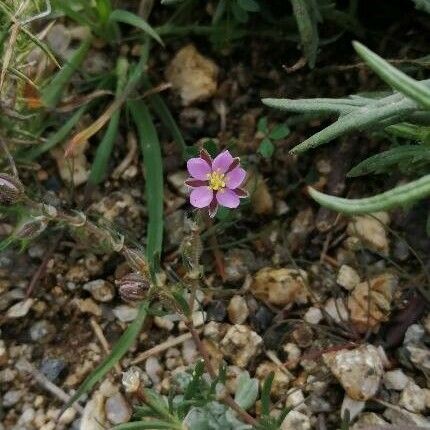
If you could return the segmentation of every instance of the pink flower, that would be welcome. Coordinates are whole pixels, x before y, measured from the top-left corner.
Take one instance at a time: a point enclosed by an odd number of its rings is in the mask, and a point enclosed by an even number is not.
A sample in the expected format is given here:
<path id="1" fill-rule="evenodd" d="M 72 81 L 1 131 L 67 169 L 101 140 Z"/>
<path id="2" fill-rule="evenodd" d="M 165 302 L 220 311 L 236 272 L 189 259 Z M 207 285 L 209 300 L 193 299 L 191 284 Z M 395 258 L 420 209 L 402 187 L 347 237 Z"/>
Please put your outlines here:
<path id="1" fill-rule="evenodd" d="M 240 203 L 240 199 L 248 196 L 247 192 L 239 188 L 246 176 L 246 171 L 240 167 L 240 161 L 239 157 L 233 158 L 228 150 L 223 151 L 217 156 L 213 160 L 207 151 L 202 150 L 199 157 L 189 159 L 186 166 L 191 177 L 184 182 L 191 189 L 190 200 L 191 204 L 197 208 L 208 208 L 210 217 L 214 217 L 217 211 L 219 205 L 229 208 L 234 208 L 238 207 Z"/>

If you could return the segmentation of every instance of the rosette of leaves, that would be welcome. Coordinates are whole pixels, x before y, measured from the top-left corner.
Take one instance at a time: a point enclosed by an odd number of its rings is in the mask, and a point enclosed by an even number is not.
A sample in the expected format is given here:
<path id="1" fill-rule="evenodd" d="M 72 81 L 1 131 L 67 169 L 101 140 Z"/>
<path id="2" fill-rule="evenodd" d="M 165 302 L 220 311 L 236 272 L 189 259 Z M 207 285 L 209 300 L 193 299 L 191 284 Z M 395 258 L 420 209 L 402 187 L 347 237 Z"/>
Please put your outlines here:
<path id="1" fill-rule="evenodd" d="M 337 211 L 349 214 L 368 213 L 411 204 L 430 195 L 430 175 L 427 174 L 430 161 L 430 125 L 430 80 L 418 81 L 407 75 L 358 42 L 354 42 L 354 48 L 367 65 L 394 90 L 390 93 L 369 95 L 356 95 L 340 99 L 322 98 L 293 100 L 289 99 L 264 99 L 263 103 L 271 107 L 294 113 L 309 114 L 315 117 L 325 117 L 338 116 L 336 121 L 310 137 L 292 149 L 292 153 L 299 154 L 328 143 L 344 135 L 354 132 L 361 131 L 382 133 L 392 139 L 407 138 L 409 144 L 397 146 L 381 154 L 375 155 L 360 163 L 349 172 L 349 176 L 358 176 L 363 174 L 392 172 L 398 166 L 401 171 L 422 176 L 411 182 L 394 188 L 378 195 L 361 199 L 346 199 L 327 195 L 310 188 L 310 195 L 322 205 Z"/>

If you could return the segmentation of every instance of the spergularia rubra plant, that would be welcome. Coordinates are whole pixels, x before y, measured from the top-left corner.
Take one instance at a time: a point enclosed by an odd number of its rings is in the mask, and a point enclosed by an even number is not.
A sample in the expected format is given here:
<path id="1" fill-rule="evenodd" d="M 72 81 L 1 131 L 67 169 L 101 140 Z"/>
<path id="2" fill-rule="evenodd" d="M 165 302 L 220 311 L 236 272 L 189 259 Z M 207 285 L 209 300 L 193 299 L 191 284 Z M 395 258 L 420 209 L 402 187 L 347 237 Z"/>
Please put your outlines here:
<path id="1" fill-rule="evenodd" d="M 240 187 L 244 181 L 246 176 L 246 171 L 240 165 L 240 159 L 232 156 L 228 150 L 223 151 L 213 159 L 206 150 L 201 150 L 199 157 L 191 158 L 187 163 L 187 168 L 191 177 L 184 182 L 191 189 L 190 198 L 190 203 L 197 208 L 207 208 L 211 217 L 214 217 L 219 206 L 223 206 L 229 208 L 237 208 L 240 203 L 240 199 L 248 196 L 247 192 Z"/>

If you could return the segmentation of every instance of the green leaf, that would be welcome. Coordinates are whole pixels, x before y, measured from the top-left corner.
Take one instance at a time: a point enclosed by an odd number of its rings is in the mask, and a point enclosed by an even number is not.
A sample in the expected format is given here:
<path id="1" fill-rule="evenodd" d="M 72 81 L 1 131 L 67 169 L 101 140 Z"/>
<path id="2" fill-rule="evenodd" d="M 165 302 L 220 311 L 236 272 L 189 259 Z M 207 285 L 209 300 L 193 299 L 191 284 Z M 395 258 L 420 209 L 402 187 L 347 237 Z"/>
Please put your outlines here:
<path id="1" fill-rule="evenodd" d="M 184 154 L 185 160 L 187 160 L 194 157 L 198 157 L 199 153 L 199 151 L 197 147 L 191 146 L 187 146 L 187 147 Z"/>
<path id="2" fill-rule="evenodd" d="M 242 23 L 246 23 L 248 20 L 248 15 L 247 11 L 241 8 L 238 4 L 239 3 L 231 3 L 231 8 L 233 15 L 237 22 Z"/>
<path id="3" fill-rule="evenodd" d="M 275 140 L 282 139 L 286 137 L 290 134 L 290 130 L 286 124 L 279 124 L 273 128 L 269 134 L 268 138 Z"/>
<path id="4" fill-rule="evenodd" d="M 137 15 L 125 10 L 117 9 L 112 12 L 110 16 L 110 20 L 123 23 L 128 24 L 140 29 L 157 41 L 160 45 L 164 46 L 163 42 L 158 34 L 145 20 Z"/>
<path id="5" fill-rule="evenodd" d="M 79 121 L 88 108 L 88 106 L 83 106 L 75 112 L 56 132 L 51 135 L 42 143 L 34 146 L 30 149 L 17 157 L 22 160 L 31 161 L 37 158 L 44 153 L 48 151 L 64 140 L 71 132 L 75 126 Z"/>
<path id="6" fill-rule="evenodd" d="M 430 148 L 419 145 L 402 145 L 372 156 L 361 162 L 348 172 L 347 176 L 351 177 L 355 177 L 371 173 L 376 174 L 385 173 L 397 165 L 400 167 L 404 166 L 413 170 L 415 162 L 430 162 Z"/>
<path id="7" fill-rule="evenodd" d="M 387 210 L 404 205 L 408 205 L 426 197 L 430 196 L 430 175 L 426 175 L 418 179 L 407 184 L 401 185 L 383 193 L 371 197 L 359 199 L 348 199 L 327 195 L 309 187 L 309 193 L 313 199 L 323 206 L 338 212 L 352 215 L 357 214 L 363 214 Z"/>
<path id="8" fill-rule="evenodd" d="M 188 159 L 186 157 L 187 151 L 189 147 L 186 144 L 182 134 L 178 126 L 169 109 L 163 99 L 159 94 L 152 94 L 147 98 L 153 110 L 157 115 L 163 124 L 165 128 L 169 131 L 171 137 L 176 143 L 180 149 L 182 153 L 184 159 Z M 151 84 L 148 78 L 145 76 L 144 81 L 148 90 L 151 88 Z"/>
<path id="9" fill-rule="evenodd" d="M 62 411 L 64 411 L 72 405 L 84 394 L 90 392 L 95 385 L 116 365 L 127 352 L 134 342 L 140 332 L 147 315 L 148 307 L 148 303 L 144 302 L 140 305 L 136 319 L 131 323 L 114 346 L 111 352 L 101 363 L 84 381 L 76 392 L 63 407 Z"/>
<path id="10" fill-rule="evenodd" d="M 270 394 L 274 378 L 274 372 L 270 372 L 270 373 L 265 380 L 262 388 L 261 397 L 261 415 L 265 416 L 269 416 L 270 412 Z"/>
<path id="11" fill-rule="evenodd" d="M 102 23 L 106 23 L 107 22 L 112 11 L 112 6 L 110 0 L 96 0 L 96 5 L 98 14 L 100 19 Z"/>
<path id="12" fill-rule="evenodd" d="M 413 0 L 417 9 L 420 10 L 424 11 L 430 14 L 430 0 Z"/>
<path id="13" fill-rule="evenodd" d="M 430 108 L 430 89 L 426 86 L 405 74 L 359 42 L 352 42 L 355 49 L 360 56 L 366 63 L 378 76 L 395 89 L 409 97 L 421 105 L 427 108 Z"/>
<path id="14" fill-rule="evenodd" d="M 148 420 L 125 423 L 114 427 L 112 430 L 168 430 L 172 430 L 172 423 L 153 419 Z"/>
<path id="15" fill-rule="evenodd" d="M 137 128 L 142 155 L 146 181 L 145 192 L 148 210 L 147 257 L 153 267 L 157 262 L 162 250 L 163 232 L 163 211 L 164 195 L 162 158 L 160 144 L 156 130 L 150 113 L 146 105 L 142 100 L 137 101 L 129 101 L 128 104 L 134 121 Z"/>
<path id="16" fill-rule="evenodd" d="M 304 152 L 309 149 L 317 147 L 326 143 L 346 133 L 356 130 L 363 131 L 383 122 L 383 127 L 396 123 L 404 116 L 416 110 L 416 104 L 408 98 L 398 99 L 398 94 L 356 109 L 350 113 L 341 117 L 334 123 L 323 129 L 292 149 L 290 152 L 295 154 Z"/>
<path id="17" fill-rule="evenodd" d="M 218 146 L 216 142 L 212 139 L 208 138 L 210 139 L 206 139 L 203 144 L 203 148 L 213 157 L 215 157 L 217 154 L 219 150 L 218 151 Z"/>
<path id="18" fill-rule="evenodd" d="M 257 130 L 261 132 L 261 133 L 268 134 L 269 130 L 268 129 L 268 122 L 267 117 L 261 117 L 258 121 L 257 126 Z"/>
<path id="19" fill-rule="evenodd" d="M 249 12 L 258 12 L 260 9 L 260 7 L 257 1 L 253 0 L 238 0 L 238 5 L 243 9 Z"/>
<path id="20" fill-rule="evenodd" d="M 260 153 L 263 157 L 267 158 L 271 158 L 274 152 L 275 148 L 271 140 L 267 138 L 264 138 L 261 142 L 258 149 L 258 153 Z"/>
<path id="21" fill-rule="evenodd" d="M 339 114 L 344 114 L 349 113 L 354 110 L 358 106 L 364 106 L 368 99 L 351 99 L 347 98 L 337 99 L 324 98 L 306 99 L 301 99 L 297 100 L 291 99 L 282 99 L 266 98 L 261 101 L 267 106 L 285 111 L 297 113 L 304 113 Z"/>
<path id="22" fill-rule="evenodd" d="M 243 371 L 240 376 L 237 383 L 237 389 L 235 393 L 235 400 L 239 406 L 246 410 L 254 405 L 258 397 L 258 380 L 254 378 L 250 378 L 248 371 Z"/>
<path id="23" fill-rule="evenodd" d="M 91 167 L 91 172 L 88 181 L 89 184 L 97 185 L 102 182 L 106 175 L 109 161 L 113 148 L 115 142 L 118 134 L 118 130 L 121 113 L 120 108 L 113 113 L 108 126 L 100 143 L 97 148 L 95 157 Z M 126 84 L 128 66 L 128 62 L 124 57 L 120 57 L 117 62 L 116 72 L 117 78 L 116 99 L 120 98 L 122 94 Z"/>
<path id="24" fill-rule="evenodd" d="M 92 36 L 89 36 L 74 53 L 68 62 L 59 70 L 51 81 L 41 92 L 41 97 L 44 105 L 50 108 L 54 108 L 60 101 L 64 93 L 66 87 L 70 81 L 73 75 L 79 68 L 85 59 L 88 52 L 91 46 Z"/>
<path id="25" fill-rule="evenodd" d="M 315 6 L 308 1 L 310 0 L 291 0 L 293 11 L 297 24 L 305 56 L 310 67 L 313 68 L 315 64 L 319 40 L 316 18 L 317 12 L 312 9 Z"/>

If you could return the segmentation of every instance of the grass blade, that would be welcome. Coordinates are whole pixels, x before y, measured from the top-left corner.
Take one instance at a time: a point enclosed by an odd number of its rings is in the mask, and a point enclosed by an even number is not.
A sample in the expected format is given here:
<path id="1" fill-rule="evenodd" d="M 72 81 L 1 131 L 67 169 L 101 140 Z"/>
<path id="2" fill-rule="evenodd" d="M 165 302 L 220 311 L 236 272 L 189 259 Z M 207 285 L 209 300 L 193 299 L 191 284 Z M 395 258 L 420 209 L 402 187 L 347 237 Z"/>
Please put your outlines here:
<path id="1" fill-rule="evenodd" d="M 143 163 L 145 171 L 146 186 L 145 190 L 148 210 L 148 219 L 147 248 L 146 252 L 148 260 L 153 267 L 161 254 L 163 235 L 163 198 L 164 194 L 163 183 L 163 170 L 161 150 L 156 130 L 149 111 L 146 105 L 143 101 L 129 101 L 128 105 L 137 128 L 143 159 Z"/>
<path id="2" fill-rule="evenodd" d="M 353 42 L 354 48 L 367 65 L 383 80 L 392 87 L 426 108 L 430 108 L 430 89 L 426 86 L 412 78 L 393 66 L 375 53 L 360 43 L 358 42 Z"/>
<path id="3" fill-rule="evenodd" d="M 42 91 L 42 100 L 45 106 L 52 108 L 56 106 L 62 98 L 64 90 L 75 72 L 80 66 L 84 60 L 91 46 L 92 37 L 90 36 L 83 42 L 73 55 L 69 62 L 63 66 L 63 68 L 59 71 L 57 73 L 52 80 Z"/>
<path id="4" fill-rule="evenodd" d="M 84 394 L 89 392 L 119 361 L 126 353 L 132 345 L 139 334 L 146 317 L 148 309 L 148 304 L 144 301 L 140 306 L 136 319 L 131 323 L 114 346 L 110 354 L 102 362 L 84 381 L 79 388 L 62 409 L 63 412 L 68 408 Z"/>
<path id="5" fill-rule="evenodd" d="M 169 109 L 161 96 L 157 94 L 151 94 L 147 99 L 151 105 L 152 108 L 159 118 L 165 127 L 169 130 L 171 137 L 177 144 L 181 151 L 183 156 L 185 155 L 187 148 L 186 143 L 178 126 Z M 148 90 L 150 87 L 150 83 L 148 79 L 146 79 L 146 86 Z"/>
<path id="6" fill-rule="evenodd" d="M 430 196 L 430 175 L 426 175 L 418 179 L 407 184 L 401 185 L 385 192 L 371 197 L 359 199 L 348 199 L 327 195 L 309 187 L 309 193 L 313 199 L 323 206 L 332 210 L 350 215 L 370 213 L 380 211 L 392 209 L 392 208 L 413 203 L 423 198 Z"/>
<path id="7" fill-rule="evenodd" d="M 113 113 L 105 133 L 97 149 L 95 158 L 92 164 L 91 171 L 88 181 L 89 184 L 96 185 L 100 183 L 105 178 L 109 161 L 113 148 L 114 143 L 117 137 L 121 112 L 119 109 Z M 121 95 L 126 84 L 128 66 L 128 62 L 123 56 L 118 59 L 116 71 L 117 77 L 116 99 L 118 99 Z"/>
<path id="8" fill-rule="evenodd" d="M 142 18 L 135 14 L 125 10 L 117 9 L 110 14 L 110 20 L 123 23 L 128 24 L 140 29 L 157 41 L 160 45 L 165 46 L 164 45 L 158 33 Z"/>
<path id="9" fill-rule="evenodd" d="M 39 145 L 33 147 L 17 158 L 27 161 L 31 161 L 37 158 L 44 153 L 48 151 L 64 140 L 71 132 L 82 116 L 86 111 L 88 107 L 87 106 L 83 106 L 73 114 L 61 128 L 49 137 L 46 141 Z"/>
<path id="10" fill-rule="evenodd" d="M 100 117 L 95 120 L 91 125 L 74 135 L 69 141 L 66 146 L 65 155 L 67 157 L 73 153 L 76 147 L 88 140 L 92 136 L 104 127 L 104 126 L 111 118 L 116 111 L 121 108 L 123 104 L 138 84 L 145 70 L 145 66 L 148 58 L 148 45 L 145 45 L 143 52 L 139 61 L 135 66 L 123 91 L 120 96 L 109 105 Z"/>

